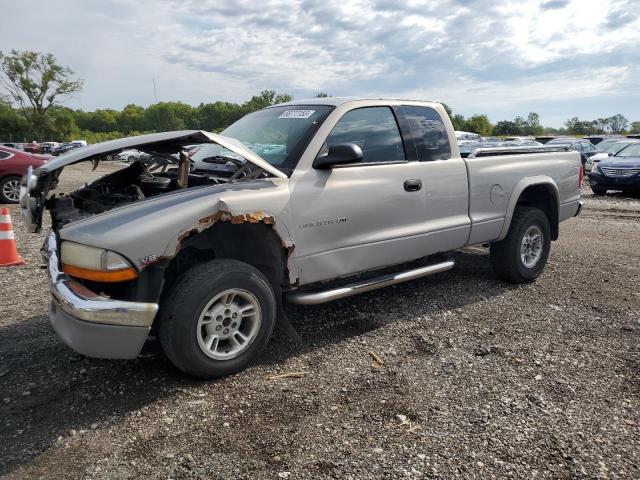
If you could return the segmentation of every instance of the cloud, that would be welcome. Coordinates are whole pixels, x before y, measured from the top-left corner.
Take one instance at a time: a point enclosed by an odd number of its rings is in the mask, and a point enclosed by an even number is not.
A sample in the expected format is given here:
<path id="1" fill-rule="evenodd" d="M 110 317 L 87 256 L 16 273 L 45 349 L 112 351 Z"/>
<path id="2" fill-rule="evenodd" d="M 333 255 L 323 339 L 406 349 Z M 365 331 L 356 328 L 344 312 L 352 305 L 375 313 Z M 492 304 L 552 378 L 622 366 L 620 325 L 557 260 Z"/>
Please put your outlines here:
<path id="1" fill-rule="evenodd" d="M 611 29 L 615 29 L 620 28 L 635 21 L 638 17 L 638 13 L 633 10 L 621 9 L 617 9 L 612 11 L 607 15 L 605 24 L 607 28 Z"/>
<path id="2" fill-rule="evenodd" d="M 31 17 L 29 30 L 8 23 L 0 43 L 0 49 L 19 48 L 52 52 L 86 79 L 84 92 L 73 103 L 86 108 L 119 107 L 132 102 L 147 104 L 153 101 L 152 78 L 157 82 L 160 99 L 197 103 L 218 100 L 242 101 L 265 87 L 289 92 L 299 99 L 323 91 L 336 95 L 384 95 L 437 97 L 464 114 L 487 112 L 496 121 L 500 115 L 514 116 L 536 109 L 546 121 L 542 106 L 554 113 L 561 104 L 567 115 L 601 116 L 614 113 L 607 105 L 624 106 L 624 115 L 640 119 L 640 98 L 636 88 L 640 61 L 640 23 L 631 1 L 603 0 L 596 11 L 577 0 L 465 0 L 410 0 L 402 4 L 391 0 L 266 0 L 257 4 L 251 0 L 220 1 L 216 0 L 109 0 L 97 4 L 76 0 L 50 0 L 48 18 Z M 2 11 L 10 18 L 28 16 L 28 1 L 9 3 Z"/>
<path id="3" fill-rule="evenodd" d="M 544 1 L 541 5 L 542 10 L 550 10 L 561 9 L 567 6 L 570 2 L 569 0 L 546 0 L 548 1 Z"/>

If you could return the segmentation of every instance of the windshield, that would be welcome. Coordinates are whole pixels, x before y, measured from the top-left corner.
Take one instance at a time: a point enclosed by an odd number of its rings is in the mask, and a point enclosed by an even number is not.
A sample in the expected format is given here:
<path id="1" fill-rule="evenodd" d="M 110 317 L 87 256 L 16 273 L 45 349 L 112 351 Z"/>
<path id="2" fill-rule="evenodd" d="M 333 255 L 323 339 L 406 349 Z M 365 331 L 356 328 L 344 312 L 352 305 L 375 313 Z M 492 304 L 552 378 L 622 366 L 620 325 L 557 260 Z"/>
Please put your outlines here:
<path id="1" fill-rule="evenodd" d="M 613 142 L 603 145 L 600 149 L 607 153 L 614 154 L 622 150 L 632 143 L 637 143 L 630 141 L 617 141 Z M 597 146 L 600 147 L 600 145 Z"/>
<path id="2" fill-rule="evenodd" d="M 295 105 L 269 108 L 252 113 L 245 116 L 221 132 L 222 135 L 239 140 L 247 147 L 272 165 L 282 169 L 293 169 L 307 144 L 313 134 L 333 107 L 318 105 Z M 198 166 L 204 158 L 219 157 L 221 161 L 225 158 L 241 158 L 240 156 L 218 145 L 208 144 L 199 149 L 191 158 Z"/>
<path id="3" fill-rule="evenodd" d="M 637 143 L 632 143 L 627 146 L 627 147 L 620 151 L 614 156 L 617 157 L 640 157 L 640 142 L 635 142 Z"/>
<path id="4" fill-rule="evenodd" d="M 616 150 L 613 150 L 613 146 L 617 144 L 622 141 L 621 139 L 617 138 L 618 139 L 614 139 L 604 140 L 597 144 L 598 149 L 602 150 L 603 151 L 611 153 L 615 153 Z M 621 145 L 618 149 L 618 150 L 622 148 L 622 146 Z"/>

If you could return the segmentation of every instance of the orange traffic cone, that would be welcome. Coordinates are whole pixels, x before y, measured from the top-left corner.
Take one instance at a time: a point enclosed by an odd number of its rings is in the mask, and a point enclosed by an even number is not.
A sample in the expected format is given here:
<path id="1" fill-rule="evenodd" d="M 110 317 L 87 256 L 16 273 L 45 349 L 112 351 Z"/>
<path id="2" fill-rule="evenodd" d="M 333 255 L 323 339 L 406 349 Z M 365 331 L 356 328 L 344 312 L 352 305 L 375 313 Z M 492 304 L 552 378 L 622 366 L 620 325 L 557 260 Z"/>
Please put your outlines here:
<path id="1" fill-rule="evenodd" d="M 24 260 L 17 251 L 9 210 L 8 208 L 2 208 L 0 211 L 0 267 L 5 266 L 16 266 L 25 264 Z"/>

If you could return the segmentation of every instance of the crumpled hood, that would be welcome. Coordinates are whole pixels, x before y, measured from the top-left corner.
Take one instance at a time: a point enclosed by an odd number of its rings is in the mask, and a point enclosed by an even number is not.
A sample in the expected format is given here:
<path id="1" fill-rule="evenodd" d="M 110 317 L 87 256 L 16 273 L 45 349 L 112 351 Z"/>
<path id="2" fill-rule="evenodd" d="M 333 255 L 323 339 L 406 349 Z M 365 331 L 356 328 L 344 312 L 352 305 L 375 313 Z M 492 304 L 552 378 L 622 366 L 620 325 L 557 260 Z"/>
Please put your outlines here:
<path id="1" fill-rule="evenodd" d="M 125 149 L 137 148 L 143 151 L 156 151 L 172 153 L 179 151 L 180 146 L 204 143 L 215 143 L 241 156 L 252 163 L 273 175 L 280 178 L 287 178 L 286 174 L 270 164 L 254 152 L 249 149 L 236 139 L 213 133 L 200 130 L 164 132 L 131 137 L 103 142 L 72 150 L 48 162 L 37 170 L 35 174 L 49 173 L 69 165 L 97 156 L 115 152 Z"/>
<path id="2" fill-rule="evenodd" d="M 50 188 L 60 170 L 72 164 L 87 160 L 98 159 L 106 154 L 113 153 L 126 149 L 134 148 L 147 152 L 155 152 L 167 154 L 180 152 L 185 145 L 204 143 L 215 143 L 235 153 L 263 170 L 280 179 L 288 179 L 287 175 L 263 159 L 236 139 L 213 133 L 197 130 L 167 132 L 136 136 L 104 142 L 76 149 L 44 164 L 34 171 L 29 167 L 21 183 L 20 206 L 26 229 L 30 232 L 38 232 L 42 225 L 42 217 L 46 199 Z"/>
<path id="3" fill-rule="evenodd" d="M 256 181 L 198 187 L 168 193 L 125 205 L 66 225 L 58 231 L 61 239 L 112 250 L 124 255 L 141 268 L 150 254 L 159 257 L 176 255 L 181 237 L 189 232 L 206 228 L 215 222 L 216 215 L 228 214 L 241 216 L 248 214 L 258 221 L 262 218 L 280 216 L 289 198 L 288 180 L 261 179 Z"/>

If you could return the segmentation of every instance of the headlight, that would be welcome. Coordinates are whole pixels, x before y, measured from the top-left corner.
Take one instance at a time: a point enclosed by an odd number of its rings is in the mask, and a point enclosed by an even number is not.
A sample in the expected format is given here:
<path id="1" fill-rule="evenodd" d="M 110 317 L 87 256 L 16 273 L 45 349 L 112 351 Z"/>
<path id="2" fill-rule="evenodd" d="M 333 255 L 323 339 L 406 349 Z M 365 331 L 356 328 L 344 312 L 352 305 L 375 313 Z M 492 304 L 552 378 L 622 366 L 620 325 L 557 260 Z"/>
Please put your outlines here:
<path id="1" fill-rule="evenodd" d="M 127 260 L 117 253 L 103 249 L 84 245 L 73 242 L 63 241 L 61 245 L 61 256 L 62 270 L 69 275 L 78 278 L 99 282 L 117 282 L 135 279 L 138 275 L 137 271 Z"/>
<path id="2" fill-rule="evenodd" d="M 591 173 L 598 173 L 599 171 L 598 163 L 594 163 L 591 170 Z"/>

